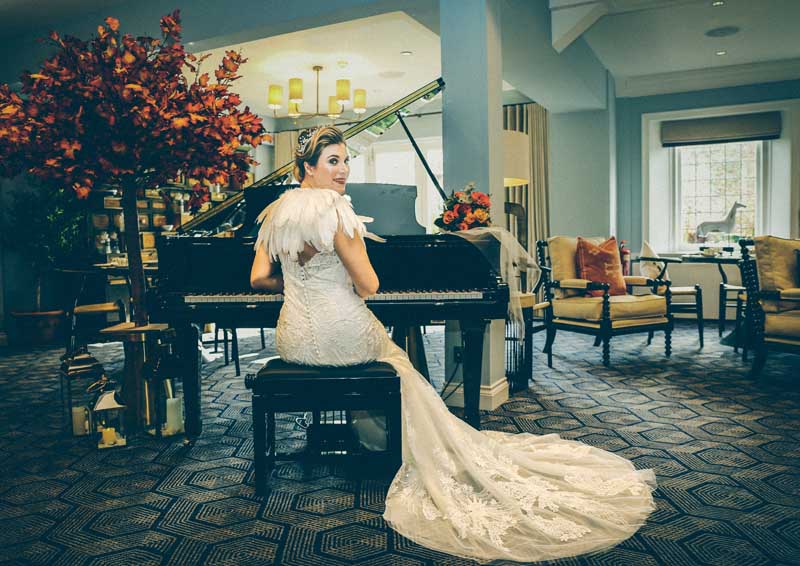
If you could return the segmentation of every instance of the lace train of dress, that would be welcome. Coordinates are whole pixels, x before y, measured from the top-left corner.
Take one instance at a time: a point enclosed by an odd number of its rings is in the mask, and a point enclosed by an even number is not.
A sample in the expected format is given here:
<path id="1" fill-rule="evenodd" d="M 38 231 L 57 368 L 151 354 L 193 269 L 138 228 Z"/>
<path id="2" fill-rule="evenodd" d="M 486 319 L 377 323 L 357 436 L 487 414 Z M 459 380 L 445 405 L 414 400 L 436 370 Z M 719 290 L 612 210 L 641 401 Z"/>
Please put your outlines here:
<path id="1" fill-rule="evenodd" d="M 563 440 L 556 435 L 514 434 L 476 430 L 451 414 L 433 387 L 415 370 L 404 351 L 394 344 L 383 327 L 354 291 L 351 280 L 333 248 L 333 233 L 319 226 L 341 226 L 349 234 L 366 232 L 347 200 L 329 189 L 296 189 L 288 192 L 262 213 L 263 224 L 258 245 L 266 245 L 269 253 L 281 260 L 284 278 L 284 302 L 277 328 L 276 341 L 279 355 L 288 362 L 315 365 L 348 365 L 377 360 L 391 363 L 401 378 L 403 431 L 403 463 L 387 494 L 384 518 L 397 532 L 426 547 L 484 562 L 493 560 L 536 561 L 572 556 L 610 548 L 634 534 L 654 509 L 651 492 L 656 486 L 652 470 L 639 471 L 625 458 L 578 442 Z M 295 259 L 305 240 L 321 251 L 303 266 Z M 297 222 L 302 215 L 312 227 Z M 280 233 L 281 227 L 296 234 Z"/>

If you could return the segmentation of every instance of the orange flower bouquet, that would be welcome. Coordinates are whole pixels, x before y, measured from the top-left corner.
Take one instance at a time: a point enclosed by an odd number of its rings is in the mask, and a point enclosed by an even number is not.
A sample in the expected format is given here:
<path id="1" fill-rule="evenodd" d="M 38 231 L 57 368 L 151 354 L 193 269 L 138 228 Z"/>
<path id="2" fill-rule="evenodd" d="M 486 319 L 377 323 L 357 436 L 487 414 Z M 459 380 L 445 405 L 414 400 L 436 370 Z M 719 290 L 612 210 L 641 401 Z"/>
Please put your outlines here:
<path id="1" fill-rule="evenodd" d="M 442 215 L 434 221 L 435 225 L 444 231 L 461 231 L 479 227 L 491 226 L 490 209 L 491 203 L 488 194 L 475 190 L 474 183 L 470 183 L 461 191 L 456 191 L 445 201 Z"/>

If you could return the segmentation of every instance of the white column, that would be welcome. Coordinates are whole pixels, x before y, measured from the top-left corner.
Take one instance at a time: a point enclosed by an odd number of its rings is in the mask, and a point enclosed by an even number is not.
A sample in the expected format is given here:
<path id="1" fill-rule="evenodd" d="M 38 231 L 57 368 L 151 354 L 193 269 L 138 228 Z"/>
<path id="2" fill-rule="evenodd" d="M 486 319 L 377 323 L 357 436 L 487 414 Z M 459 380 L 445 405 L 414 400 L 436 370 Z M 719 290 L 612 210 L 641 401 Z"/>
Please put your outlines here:
<path id="1" fill-rule="evenodd" d="M 440 0 L 440 24 L 442 75 L 445 82 L 442 123 L 444 163 L 444 188 L 448 194 L 473 181 L 477 189 L 489 194 L 493 204 L 493 216 L 502 219 L 505 198 L 502 182 L 502 68 L 500 22 L 500 4 L 498 0 Z M 505 374 L 504 351 L 504 321 L 498 320 L 488 325 L 484 341 L 480 408 L 493 410 L 508 398 L 508 387 Z M 445 340 L 445 377 L 449 378 L 454 369 L 454 349 L 462 343 L 457 323 L 448 323 Z M 446 391 L 447 403 L 456 406 L 463 406 L 459 367 L 453 382 L 459 381 L 454 392 Z"/>

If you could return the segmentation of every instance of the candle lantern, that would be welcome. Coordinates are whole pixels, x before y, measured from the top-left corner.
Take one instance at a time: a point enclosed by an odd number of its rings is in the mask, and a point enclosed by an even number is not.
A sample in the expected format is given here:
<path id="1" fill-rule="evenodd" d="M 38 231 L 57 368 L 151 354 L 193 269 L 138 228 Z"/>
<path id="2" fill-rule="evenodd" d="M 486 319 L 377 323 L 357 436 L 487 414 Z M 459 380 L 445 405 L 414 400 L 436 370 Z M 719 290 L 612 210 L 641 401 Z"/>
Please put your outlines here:
<path id="1" fill-rule="evenodd" d="M 175 435 L 184 432 L 183 397 L 176 392 L 173 377 L 178 373 L 178 366 L 174 357 L 171 352 L 171 346 L 167 341 L 157 345 L 157 352 L 152 363 L 147 362 L 145 370 L 145 397 L 143 421 L 147 432 L 158 437 Z"/>
<path id="2" fill-rule="evenodd" d="M 59 371 L 62 421 L 64 430 L 75 436 L 89 435 L 93 431 L 92 418 L 93 397 L 87 390 L 87 386 L 100 379 L 104 376 L 104 369 L 98 360 L 84 351 L 64 359 Z"/>
<path id="3" fill-rule="evenodd" d="M 94 421 L 96 429 L 98 433 L 98 441 L 97 448 L 103 448 L 120 447 L 126 445 L 126 441 L 124 425 L 124 415 L 125 405 L 121 404 L 117 397 L 116 391 L 112 390 L 101 393 L 94 407 Z"/>

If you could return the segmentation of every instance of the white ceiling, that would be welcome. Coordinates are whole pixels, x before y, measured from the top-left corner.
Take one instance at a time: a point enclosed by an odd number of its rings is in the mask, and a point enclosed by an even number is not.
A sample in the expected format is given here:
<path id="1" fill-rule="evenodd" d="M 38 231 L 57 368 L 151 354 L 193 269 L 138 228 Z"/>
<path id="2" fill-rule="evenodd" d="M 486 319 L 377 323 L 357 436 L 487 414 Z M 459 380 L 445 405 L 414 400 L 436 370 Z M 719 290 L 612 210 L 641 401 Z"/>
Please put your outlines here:
<path id="1" fill-rule="evenodd" d="M 583 36 L 602 64 L 614 75 L 620 96 L 634 96 L 800 78 L 800 43 L 796 29 L 800 23 L 800 0 L 725 0 L 724 7 L 712 8 L 712 0 L 597 0 L 606 3 L 609 13 L 593 25 Z M 280 82 L 286 91 L 289 77 L 303 77 L 307 111 L 315 104 L 313 64 L 323 65 L 320 106 L 323 110 L 337 78 L 351 78 L 351 88 L 367 88 L 369 108 L 384 106 L 440 75 L 440 42 L 432 24 L 438 22 L 438 3 L 404 0 L 381 0 L 380 5 L 424 5 L 431 9 L 425 26 L 404 12 L 397 11 L 230 46 L 240 50 L 249 58 L 234 89 L 253 110 L 263 115 L 272 115 L 266 107 L 266 86 L 271 82 Z M 113 13 L 125 0 L 0 0 L 0 31 L 6 38 L 46 28 L 76 14 Z M 704 36 L 706 30 L 727 24 L 742 28 L 735 36 L 715 39 Z M 212 71 L 225 49 L 216 49 L 203 70 Z M 550 5 L 570 5 L 590 0 L 550 0 Z M 410 58 L 399 55 L 404 49 L 415 52 Z M 728 53 L 721 57 L 713 54 L 722 48 Z M 338 61 L 347 61 L 347 67 L 339 69 Z M 514 88 L 504 83 L 504 90 Z"/>
<path id="2" fill-rule="evenodd" d="M 725 0 L 724 6 L 713 8 L 711 0 L 611 0 L 610 5 L 613 13 L 602 18 L 585 33 L 584 37 L 599 59 L 618 81 L 622 78 L 705 69 L 791 59 L 800 57 L 800 42 L 797 37 L 800 24 L 800 0 Z M 732 37 L 712 38 L 703 35 L 707 30 L 721 26 L 738 26 L 742 30 Z M 723 56 L 714 55 L 720 49 L 728 53 Z"/>
<path id="3" fill-rule="evenodd" d="M 367 106 L 372 107 L 386 106 L 440 76 L 440 41 L 437 35 L 403 12 L 392 12 L 379 15 L 258 40 L 208 51 L 212 55 L 204 64 L 204 70 L 211 72 L 228 48 L 240 51 L 248 60 L 241 68 L 242 78 L 236 81 L 233 89 L 254 112 L 267 116 L 273 115 L 266 105 L 267 84 L 274 83 L 282 85 L 284 90 L 284 103 L 277 116 L 285 116 L 289 77 L 303 78 L 304 100 L 300 110 L 314 111 L 316 102 L 314 65 L 321 65 L 325 68 L 320 73 L 320 112 L 326 112 L 328 96 L 335 94 L 335 80 L 342 78 L 351 80 L 351 89 L 362 88 L 367 89 Z M 411 56 L 401 55 L 404 50 L 413 51 Z"/>

